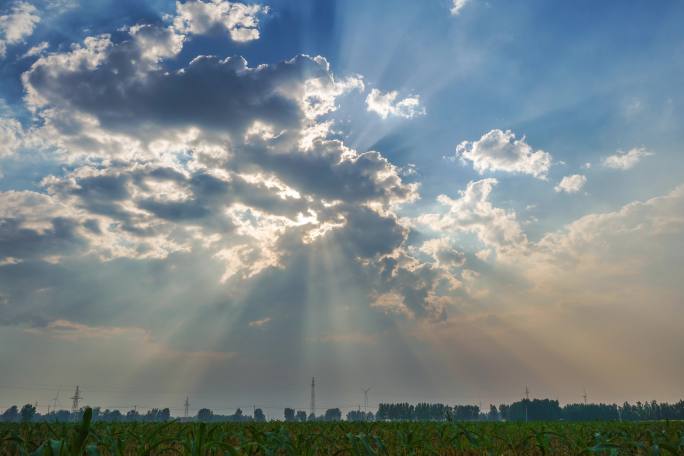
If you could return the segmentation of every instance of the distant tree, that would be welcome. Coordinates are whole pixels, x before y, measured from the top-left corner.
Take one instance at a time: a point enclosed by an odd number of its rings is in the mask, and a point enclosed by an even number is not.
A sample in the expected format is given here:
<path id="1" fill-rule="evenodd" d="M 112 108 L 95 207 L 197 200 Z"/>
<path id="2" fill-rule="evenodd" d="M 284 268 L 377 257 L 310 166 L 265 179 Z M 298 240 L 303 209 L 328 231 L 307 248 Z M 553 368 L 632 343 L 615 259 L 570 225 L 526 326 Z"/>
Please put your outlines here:
<path id="1" fill-rule="evenodd" d="M 311 413 L 308 416 L 307 421 L 313 422 L 317 421 L 315 414 Z"/>
<path id="2" fill-rule="evenodd" d="M 529 420 L 530 421 L 550 421 L 562 419 L 562 411 L 557 400 L 543 399 L 524 399 L 510 404 L 506 410 L 506 414 L 505 418 L 508 420 L 519 421 Z M 503 413 L 503 408 L 500 408 L 502 415 Z"/>
<path id="3" fill-rule="evenodd" d="M 197 416 L 198 421 L 211 421 L 213 417 L 213 413 L 210 409 L 206 408 L 203 408 L 198 411 Z"/>
<path id="4" fill-rule="evenodd" d="M 54 420 L 58 422 L 67 422 L 72 420 L 71 414 L 72 413 L 67 410 L 60 410 L 55 413 L 54 414 Z"/>
<path id="5" fill-rule="evenodd" d="M 19 414 L 18 406 L 14 405 L 5 410 L 5 412 L 1 415 L 2 421 L 9 422 L 13 422 L 18 421 L 20 415 Z"/>
<path id="6" fill-rule="evenodd" d="M 152 422 L 157 421 L 157 418 L 159 413 L 159 409 L 155 408 L 151 408 L 144 416 L 144 421 Z"/>
<path id="7" fill-rule="evenodd" d="M 488 420 L 492 421 L 496 421 L 499 420 L 499 411 L 498 411 L 496 406 L 492 404 L 490 404 L 490 408 L 489 412 L 487 416 Z"/>
<path id="8" fill-rule="evenodd" d="M 346 416 L 346 421 L 374 421 L 374 416 L 372 412 L 368 412 L 366 413 L 362 411 L 358 410 L 353 410 L 348 412 Z"/>
<path id="9" fill-rule="evenodd" d="M 327 409 L 324 416 L 325 421 L 340 421 L 342 417 L 341 409 L 337 408 L 333 408 L 331 409 Z"/>
<path id="10" fill-rule="evenodd" d="M 479 416 L 479 407 L 474 405 L 457 405 L 453 407 L 454 419 L 458 420 L 469 421 L 477 420 Z"/>
<path id="11" fill-rule="evenodd" d="M 259 422 L 265 422 L 266 420 L 266 418 L 261 408 L 257 408 L 254 412 L 254 421 Z"/>
<path id="12" fill-rule="evenodd" d="M 126 420 L 129 421 L 139 421 L 140 419 L 140 414 L 134 409 L 130 410 L 126 413 Z"/>
<path id="13" fill-rule="evenodd" d="M 304 411 L 301 410 L 296 412 L 296 421 L 303 422 L 304 422 L 307 420 L 307 416 L 305 411 Z"/>
<path id="14" fill-rule="evenodd" d="M 22 422 L 31 422 L 36 414 L 36 409 L 33 405 L 29 404 L 25 404 L 22 408 L 20 412 Z"/>
<path id="15" fill-rule="evenodd" d="M 102 419 L 109 422 L 116 422 L 121 421 L 122 417 L 122 413 L 118 410 L 106 410 L 103 415 Z"/>
<path id="16" fill-rule="evenodd" d="M 285 421 L 294 421 L 295 419 L 295 410 L 291 408 L 285 408 L 284 411 L 284 415 Z"/>

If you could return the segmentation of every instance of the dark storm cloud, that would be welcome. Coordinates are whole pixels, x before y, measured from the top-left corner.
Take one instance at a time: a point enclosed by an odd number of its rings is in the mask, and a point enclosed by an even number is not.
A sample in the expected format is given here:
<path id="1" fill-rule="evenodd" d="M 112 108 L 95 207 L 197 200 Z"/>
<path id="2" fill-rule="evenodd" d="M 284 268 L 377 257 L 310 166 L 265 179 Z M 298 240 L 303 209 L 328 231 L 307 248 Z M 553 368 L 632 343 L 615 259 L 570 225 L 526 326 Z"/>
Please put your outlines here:
<path id="1" fill-rule="evenodd" d="M 262 182 L 249 182 L 237 175 L 231 175 L 226 181 L 201 170 L 187 175 L 170 168 L 146 163 L 130 164 L 120 164 L 103 168 L 90 168 L 88 174 L 76 172 L 61 179 L 55 177 L 49 178 L 48 189 L 53 196 L 72 201 L 76 207 L 82 208 L 93 214 L 103 215 L 119 221 L 130 227 L 137 225 L 134 209 L 141 209 L 160 219 L 176 223 L 193 222 L 224 231 L 232 225 L 224 216 L 225 209 L 237 203 L 278 215 L 294 218 L 298 213 L 305 212 L 310 204 L 301 199 L 280 197 L 275 191 Z M 179 200 L 160 199 L 159 185 L 166 182 L 174 183 L 178 191 L 184 192 L 183 199 Z"/>
<path id="2" fill-rule="evenodd" d="M 14 218 L 8 218 L 0 219 L 0 258 L 8 258 L 21 259 L 69 254 L 88 244 L 77 233 L 78 223 L 71 219 L 60 217 L 49 218 L 49 227 L 39 230 L 25 227 L 22 219 Z"/>
<path id="3" fill-rule="evenodd" d="M 374 151 L 359 154 L 353 153 L 338 141 L 321 140 L 314 143 L 312 153 L 302 153 L 296 150 L 289 153 L 275 153 L 264 147 L 249 147 L 243 158 L 248 169 L 250 165 L 273 172 L 294 188 L 306 194 L 311 194 L 329 200 L 341 200 L 349 202 L 360 202 L 373 200 L 387 203 L 393 200 L 409 200 L 414 196 L 415 186 L 404 183 L 391 163 L 379 153 Z"/>
<path id="4" fill-rule="evenodd" d="M 407 230 L 399 224 L 394 216 L 383 216 L 366 207 L 351 207 L 347 210 L 343 211 L 346 221 L 345 227 L 334 232 L 331 240 L 338 243 L 351 257 L 374 258 L 380 255 L 389 254 L 406 240 Z"/>
<path id="5" fill-rule="evenodd" d="M 274 125 L 279 129 L 297 127 L 303 114 L 297 99 L 300 84 L 305 79 L 330 77 L 324 60 L 301 56 L 278 64 L 249 68 L 242 57 L 222 59 L 212 56 L 198 56 L 187 67 L 171 72 L 147 64 L 139 47 L 133 40 L 111 45 L 108 39 L 101 39 L 101 47 L 82 56 L 76 54 L 54 55 L 38 60 L 24 76 L 24 84 L 31 95 L 41 99 L 40 104 L 71 112 L 82 112 L 94 116 L 102 127 L 114 131 L 147 136 L 154 127 L 177 127 L 200 126 L 206 129 L 236 132 L 243 130 L 256 119 Z M 58 128 L 67 134 L 74 133 L 77 127 L 57 123 Z M 97 62 L 94 69 L 88 61 Z"/>

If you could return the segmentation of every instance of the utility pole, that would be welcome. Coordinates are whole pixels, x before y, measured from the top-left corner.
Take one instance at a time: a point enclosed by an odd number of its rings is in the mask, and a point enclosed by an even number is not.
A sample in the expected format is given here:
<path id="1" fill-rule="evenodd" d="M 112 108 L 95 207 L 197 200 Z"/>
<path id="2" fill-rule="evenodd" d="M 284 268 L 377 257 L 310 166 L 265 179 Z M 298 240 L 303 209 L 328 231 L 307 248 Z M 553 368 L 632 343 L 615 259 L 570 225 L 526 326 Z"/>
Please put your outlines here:
<path id="1" fill-rule="evenodd" d="M 315 379 L 316 378 L 312 377 L 311 385 L 311 389 L 310 410 L 310 414 L 314 416 L 315 417 L 316 410 L 315 407 Z"/>
<path id="2" fill-rule="evenodd" d="M 186 396 L 186 399 L 184 405 L 184 416 L 187 420 L 188 417 L 190 404 L 189 401 L 189 396 Z"/>
<path id="3" fill-rule="evenodd" d="M 72 413 L 77 413 L 80 411 L 79 402 L 82 398 L 80 394 L 80 390 L 78 385 L 77 384 L 75 391 L 74 396 L 71 397 L 72 401 Z"/>

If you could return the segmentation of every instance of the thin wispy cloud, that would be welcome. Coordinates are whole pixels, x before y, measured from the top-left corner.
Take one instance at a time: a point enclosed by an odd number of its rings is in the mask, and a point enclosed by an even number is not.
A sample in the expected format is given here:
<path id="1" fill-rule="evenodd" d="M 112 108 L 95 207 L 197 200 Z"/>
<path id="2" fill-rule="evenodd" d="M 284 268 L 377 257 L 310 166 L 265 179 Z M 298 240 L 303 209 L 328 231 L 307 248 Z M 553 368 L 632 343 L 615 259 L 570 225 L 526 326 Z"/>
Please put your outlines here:
<path id="1" fill-rule="evenodd" d="M 634 148 L 624 152 L 619 150 L 616 154 L 606 157 L 603 161 L 603 165 L 609 168 L 621 170 L 629 170 L 635 166 L 644 158 L 654 154 L 645 148 Z"/>

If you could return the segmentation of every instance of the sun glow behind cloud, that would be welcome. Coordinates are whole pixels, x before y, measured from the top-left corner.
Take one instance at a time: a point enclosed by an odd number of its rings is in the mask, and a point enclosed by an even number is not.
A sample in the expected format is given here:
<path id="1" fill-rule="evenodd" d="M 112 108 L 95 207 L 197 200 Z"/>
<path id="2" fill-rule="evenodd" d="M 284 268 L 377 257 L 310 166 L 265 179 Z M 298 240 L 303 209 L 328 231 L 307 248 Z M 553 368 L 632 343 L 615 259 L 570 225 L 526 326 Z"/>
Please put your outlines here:
<path id="1" fill-rule="evenodd" d="M 666 400 L 678 392 L 681 367 L 671 364 L 679 344 L 682 228 L 682 170 L 667 140 L 678 136 L 666 117 L 654 127 L 640 116 L 649 108 L 648 96 L 625 121 L 623 103 L 606 99 L 616 88 L 597 82 L 582 93 L 571 80 L 558 89 L 556 69 L 580 64 L 569 54 L 555 55 L 536 84 L 526 83 L 526 67 L 515 59 L 537 58 L 515 40 L 531 14 L 521 5 L 493 18 L 483 2 L 408 2 L 397 9 L 381 2 L 339 2 L 323 15 L 331 26 L 321 31 L 321 5 L 303 2 L 250 5 L 219 1 L 182 3 L 155 22 L 141 18 L 123 26 L 103 26 L 72 41 L 55 43 L 34 20 L 6 52 L 28 60 L 16 76 L 24 120 L 8 104 L 0 120 L 0 167 L 7 176 L 0 198 L 0 343 L 19 348 L 37 365 L 49 358 L 37 353 L 37 343 L 50 345 L 49 355 L 71 364 L 54 370 L 61 383 L 74 383 L 72 373 L 93 366 L 88 382 L 107 377 L 126 390 L 157 383 L 173 394 L 204 389 L 232 404 L 249 394 L 282 404 L 283 397 L 306 403 L 305 384 L 315 374 L 327 395 L 348 403 L 356 399 L 358 383 L 377 385 L 388 400 L 507 400 L 518 395 L 519 385 L 533 382 L 540 395 L 573 397 L 575 386 L 589 383 L 605 400 L 622 400 L 641 393 L 649 369 L 663 374 L 650 391 Z M 588 114 L 577 101 L 594 97 L 605 111 L 615 108 L 621 122 L 640 122 L 647 138 L 634 140 L 630 126 L 615 134 L 616 119 L 594 134 L 578 119 Z M 20 383 L 22 375 L 39 375 L 36 366 L 21 364 L 18 351 L 9 351 L 0 360 L 19 365 L 11 380 Z M 650 341 L 641 345 L 627 337 L 637 321 Z M 632 380 L 617 388 L 611 384 L 615 371 Z M 329 54 L 316 51 L 322 34 L 330 39 Z M 82 361 L 66 357 L 84 343 Z M 17 179 L 31 180 L 31 190 L 13 186 Z M 638 362 L 618 350 L 627 345 Z M 669 113 L 677 114 L 679 99 L 673 99 Z M 655 167 L 669 172 L 654 180 Z M 49 43 L 43 51 L 29 52 L 41 43 Z"/>

